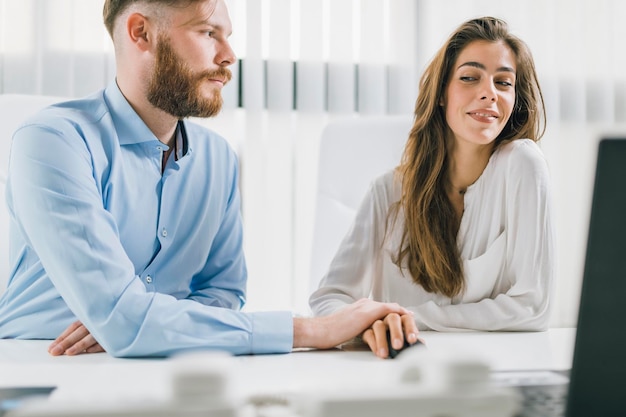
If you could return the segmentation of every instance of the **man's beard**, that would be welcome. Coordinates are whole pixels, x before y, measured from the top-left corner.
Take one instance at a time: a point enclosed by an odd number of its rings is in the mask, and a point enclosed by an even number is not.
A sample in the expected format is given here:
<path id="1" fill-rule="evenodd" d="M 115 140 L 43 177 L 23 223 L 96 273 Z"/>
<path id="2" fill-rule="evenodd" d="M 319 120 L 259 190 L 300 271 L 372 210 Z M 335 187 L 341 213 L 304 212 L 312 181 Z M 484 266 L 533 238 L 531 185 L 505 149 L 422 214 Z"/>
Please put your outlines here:
<path id="1" fill-rule="evenodd" d="M 211 79 L 217 79 L 224 80 L 224 84 L 231 80 L 231 71 L 221 66 L 218 70 L 194 73 L 174 51 L 168 39 L 160 36 L 157 50 L 155 66 L 149 84 L 147 98 L 152 105 L 180 119 L 191 117 L 212 117 L 220 112 L 223 101 L 220 89 L 215 88 L 211 97 L 205 99 L 201 92 L 202 84 Z"/>

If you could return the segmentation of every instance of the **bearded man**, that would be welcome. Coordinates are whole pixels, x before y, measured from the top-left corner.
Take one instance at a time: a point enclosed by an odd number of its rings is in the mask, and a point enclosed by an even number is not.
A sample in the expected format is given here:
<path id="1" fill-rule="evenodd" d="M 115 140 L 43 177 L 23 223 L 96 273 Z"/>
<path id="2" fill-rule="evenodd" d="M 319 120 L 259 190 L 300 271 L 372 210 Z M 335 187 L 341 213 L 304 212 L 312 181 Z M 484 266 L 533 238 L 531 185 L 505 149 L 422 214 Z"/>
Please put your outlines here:
<path id="1" fill-rule="evenodd" d="M 359 335 L 377 319 L 393 314 L 408 314 L 398 305 L 363 300 L 331 316 L 296 318 L 289 311 L 243 312 L 247 274 L 244 254 L 237 156 L 221 136 L 184 119 L 191 117 L 211 117 L 218 113 L 222 105 L 221 88 L 232 78 L 228 68 L 237 60 L 228 40 L 232 26 L 224 0 L 105 0 L 103 21 L 114 42 L 117 75 L 105 89 L 86 98 L 52 105 L 25 122 L 13 135 L 7 192 L 11 223 L 11 274 L 8 287 L 0 301 L 0 338 L 53 339 L 48 352 L 56 356 L 105 351 L 116 357 L 141 356 L 166 356 L 186 350 L 213 349 L 239 354 L 290 352 L 293 347 L 330 348 Z"/>

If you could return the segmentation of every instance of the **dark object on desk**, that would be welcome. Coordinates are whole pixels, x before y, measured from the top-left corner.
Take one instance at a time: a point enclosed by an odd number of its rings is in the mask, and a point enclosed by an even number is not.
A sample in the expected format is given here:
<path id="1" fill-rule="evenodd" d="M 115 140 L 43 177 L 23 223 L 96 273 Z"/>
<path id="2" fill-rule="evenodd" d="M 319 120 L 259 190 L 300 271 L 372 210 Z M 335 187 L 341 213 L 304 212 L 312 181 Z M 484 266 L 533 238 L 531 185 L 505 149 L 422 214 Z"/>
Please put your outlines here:
<path id="1" fill-rule="evenodd" d="M 386 334 L 387 342 L 389 353 L 389 358 L 393 359 L 394 358 L 398 356 L 401 352 L 408 348 L 414 347 L 420 345 L 421 345 L 421 343 L 418 339 L 417 343 L 411 344 L 405 339 L 404 340 L 404 344 L 402 348 L 398 349 L 393 348 L 391 342 L 391 338 L 389 330 L 387 330 Z"/>
<path id="2" fill-rule="evenodd" d="M 592 201 L 577 328 L 566 412 L 566 417 L 586 417 L 590 416 L 623 417 L 626 412 L 626 397 L 623 383 L 626 378 L 626 334 L 623 330 L 626 311 L 624 296 L 626 289 L 626 261 L 624 241 L 626 234 L 626 189 L 624 185 L 626 178 L 626 139 L 607 139 L 599 141 L 596 170 Z"/>
<path id="3" fill-rule="evenodd" d="M 12 387 L 0 388 L 0 416 L 1 416 L 10 411 L 19 408 L 24 402 L 46 397 L 57 387 L 49 386 L 43 387 Z"/>
<path id="4" fill-rule="evenodd" d="M 492 380 L 495 385 L 516 389 L 519 393 L 521 398 L 521 407 L 513 417 L 562 417 L 564 416 L 569 380 L 569 371 L 545 370 L 531 370 L 527 371 L 511 371 L 497 372 L 492 374 Z"/>
<path id="5" fill-rule="evenodd" d="M 599 142 L 588 230 L 585 260 L 572 365 L 567 386 L 560 390 L 548 389 L 545 384 L 536 384 L 547 396 L 559 391 L 566 407 L 558 406 L 554 415 L 569 417 L 623 417 L 626 412 L 626 397 L 623 384 L 626 377 L 626 333 L 622 331 L 626 314 L 626 304 L 623 297 L 626 292 L 626 259 L 624 248 L 624 238 L 626 234 L 626 190 L 624 186 L 626 179 L 626 137 L 621 138 L 604 138 Z M 526 391 L 533 387 L 527 386 L 522 390 L 524 401 L 520 416 L 553 417 L 543 408 L 540 415 L 532 411 L 536 409 Z"/>
<path id="6" fill-rule="evenodd" d="M 522 386 L 517 388 L 522 396 L 522 411 L 514 417 L 560 417 L 564 416 L 567 398 L 567 393 L 568 387 L 567 383 L 561 383 L 552 385 L 538 386 Z"/>

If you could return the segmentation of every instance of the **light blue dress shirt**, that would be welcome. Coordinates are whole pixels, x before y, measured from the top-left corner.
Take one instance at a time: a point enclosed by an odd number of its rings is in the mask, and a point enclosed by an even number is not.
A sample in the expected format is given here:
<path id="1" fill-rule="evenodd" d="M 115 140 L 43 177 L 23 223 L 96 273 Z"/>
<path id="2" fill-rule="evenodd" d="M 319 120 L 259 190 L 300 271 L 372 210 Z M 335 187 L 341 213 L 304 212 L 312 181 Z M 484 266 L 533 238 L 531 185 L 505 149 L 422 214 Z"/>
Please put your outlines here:
<path id="1" fill-rule="evenodd" d="M 236 154 L 222 137 L 194 123 L 179 122 L 183 149 L 178 160 L 171 154 L 162 174 L 162 156 L 167 147 L 155 137 L 112 82 L 104 91 L 86 98 L 59 104 L 44 110 L 24 124 L 13 136 L 7 191 L 7 201 L 11 217 L 10 238 L 11 271 L 8 288 L 0 300 L 0 338 L 55 339 L 74 321 L 79 319 L 108 353 L 114 356 L 165 356 L 185 350 L 200 349 L 226 350 L 234 354 L 275 353 L 292 351 L 293 325 L 291 312 L 264 312 L 246 313 L 238 311 L 244 303 L 247 272 L 242 246 L 242 225 Z"/>

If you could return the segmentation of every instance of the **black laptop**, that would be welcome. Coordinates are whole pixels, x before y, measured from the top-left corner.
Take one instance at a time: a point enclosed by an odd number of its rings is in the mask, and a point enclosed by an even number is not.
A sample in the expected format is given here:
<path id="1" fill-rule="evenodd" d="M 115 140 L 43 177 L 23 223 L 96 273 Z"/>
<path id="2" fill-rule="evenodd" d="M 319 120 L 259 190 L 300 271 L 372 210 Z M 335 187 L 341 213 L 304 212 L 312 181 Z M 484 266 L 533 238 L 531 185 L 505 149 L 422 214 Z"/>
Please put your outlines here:
<path id="1" fill-rule="evenodd" d="M 522 406 L 516 417 L 626 417 L 626 139 L 605 139 L 599 141 L 595 178 L 589 222 L 587 245 L 572 366 L 570 371 L 533 371 L 512 377 L 506 376 L 500 381 L 503 385 L 516 387 L 522 395 Z"/>
<path id="2" fill-rule="evenodd" d="M 599 144 L 582 287 L 574 352 L 565 412 L 565 417 L 601 417 L 626 416 L 626 139 L 602 139 Z"/>

